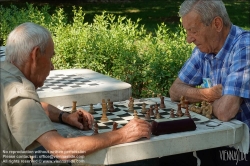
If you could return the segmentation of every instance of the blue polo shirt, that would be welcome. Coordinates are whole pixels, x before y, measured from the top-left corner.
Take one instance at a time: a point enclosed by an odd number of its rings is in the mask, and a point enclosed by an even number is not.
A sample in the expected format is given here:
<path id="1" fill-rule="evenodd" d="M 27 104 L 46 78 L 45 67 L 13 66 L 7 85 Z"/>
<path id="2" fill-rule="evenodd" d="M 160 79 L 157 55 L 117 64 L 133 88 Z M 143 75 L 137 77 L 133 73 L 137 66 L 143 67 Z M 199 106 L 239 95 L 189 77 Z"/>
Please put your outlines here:
<path id="1" fill-rule="evenodd" d="M 234 25 L 232 25 L 229 33 L 225 42 L 223 46 L 217 55 L 213 54 L 202 53 L 197 47 L 195 47 L 190 58 L 187 61 L 182 68 L 179 73 L 179 78 L 185 83 L 193 85 L 201 85 L 203 82 L 203 78 L 210 78 L 212 85 L 222 84 L 223 88 L 222 95 L 232 95 L 242 97 L 243 101 L 240 107 L 241 111 L 236 115 L 236 119 L 237 119 L 247 124 L 250 129 L 250 31 L 246 31 Z"/>

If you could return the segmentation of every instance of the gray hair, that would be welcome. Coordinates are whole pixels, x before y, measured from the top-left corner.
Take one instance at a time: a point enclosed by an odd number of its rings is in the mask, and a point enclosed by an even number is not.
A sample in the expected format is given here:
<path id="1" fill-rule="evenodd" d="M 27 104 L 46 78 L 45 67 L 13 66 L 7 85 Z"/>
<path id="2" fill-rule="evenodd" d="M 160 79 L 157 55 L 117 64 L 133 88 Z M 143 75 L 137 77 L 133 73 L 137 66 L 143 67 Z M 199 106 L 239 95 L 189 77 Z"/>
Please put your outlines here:
<path id="1" fill-rule="evenodd" d="M 185 0 L 181 5 L 179 11 L 179 16 L 182 17 L 192 11 L 193 11 L 200 15 L 202 23 L 208 26 L 209 25 L 210 25 L 215 17 L 218 16 L 222 18 L 224 26 L 228 27 L 229 26 L 231 25 L 231 22 L 224 4 L 222 1 L 223 0 Z"/>
<path id="2" fill-rule="evenodd" d="M 38 46 L 39 47 L 42 54 L 44 54 L 46 50 L 45 50 L 49 40 L 51 36 L 50 32 L 45 28 L 37 24 L 28 22 L 20 25 L 15 28 L 9 35 L 6 44 L 6 61 L 15 63 L 18 67 L 24 65 L 28 58 L 34 47 Z"/>

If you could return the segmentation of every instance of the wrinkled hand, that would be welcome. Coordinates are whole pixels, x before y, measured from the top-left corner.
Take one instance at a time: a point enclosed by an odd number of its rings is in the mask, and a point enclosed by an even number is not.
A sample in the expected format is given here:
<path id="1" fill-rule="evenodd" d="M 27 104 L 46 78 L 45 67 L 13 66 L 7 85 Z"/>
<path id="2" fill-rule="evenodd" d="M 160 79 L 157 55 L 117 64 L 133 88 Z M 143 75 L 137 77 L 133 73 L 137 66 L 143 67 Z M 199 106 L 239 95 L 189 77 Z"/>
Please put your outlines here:
<path id="1" fill-rule="evenodd" d="M 216 85 L 210 88 L 205 88 L 204 90 L 206 91 L 205 95 L 208 101 L 211 102 L 212 102 L 222 97 L 222 86 L 223 85 L 219 84 L 217 85 Z"/>
<path id="2" fill-rule="evenodd" d="M 137 140 L 143 137 L 150 138 L 151 134 L 151 124 L 144 120 L 140 119 L 133 119 L 123 127 L 119 129 L 120 131 L 123 136 L 124 140 L 122 141 L 126 142 L 129 142 Z"/>
<path id="3" fill-rule="evenodd" d="M 82 109 L 79 109 L 75 112 L 67 115 L 66 120 L 65 120 L 69 125 L 74 126 L 80 129 L 85 130 L 89 130 L 91 129 L 93 125 L 94 119 L 92 115 L 86 111 Z"/>

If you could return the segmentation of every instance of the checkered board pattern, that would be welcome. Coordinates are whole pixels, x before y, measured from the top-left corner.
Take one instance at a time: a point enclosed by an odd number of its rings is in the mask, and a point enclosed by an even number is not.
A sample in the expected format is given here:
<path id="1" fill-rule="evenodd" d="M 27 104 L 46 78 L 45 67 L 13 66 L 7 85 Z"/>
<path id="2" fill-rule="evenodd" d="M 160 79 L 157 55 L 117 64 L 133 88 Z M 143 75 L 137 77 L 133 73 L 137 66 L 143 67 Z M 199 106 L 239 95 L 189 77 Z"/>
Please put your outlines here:
<path id="1" fill-rule="evenodd" d="M 0 47 L 0 61 L 4 61 L 5 59 L 5 47 L 1 46 Z"/>
<path id="2" fill-rule="evenodd" d="M 38 93 L 39 91 L 56 90 L 61 90 L 66 89 L 79 88 L 89 86 L 95 86 L 99 85 L 99 84 L 84 77 L 80 75 L 74 74 L 52 74 L 54 75 L 49 75 L 45 81 L 43 86 L 37 89 Z"/>
<path id="3" fill-rule="evenodd" d="M 95 112 L 94 115 L 93 113 L 94 118 L 98 123 L 99 133 L 100 133 L 113 130 L 113 122 L 119 123 L 118 124 L 117 128 L 120 128 L 127 124 L 130 120 L 134 118 L 134 113 L 128 112 L 128 105 L 129 101 L 127 99 L 126 101 L 118 102 L 114 102 L 114 112 L 107 112 L 106 114 L 108 118 L 108 122 L 103 122 L 101 121 L 102 113 L 102 108 L 101 103 L 92 106 Z M 177 103 L 174 103 L 168 100 L 164 100 L 164 101 L 166 108 L 162 109 L 158 108 L 160 109 L 158 111 L 161 115 L 162 119 L 157 119 L 156 120 L 154 116 L 151 116 L 151 120 L 150 121 L 154 120 L 159 122 L 162 121 L 171 121 L 185 118 L 189 118 L 187 117 L 182 117 L 170 118 L 170 110 L 173 108 L 176 114 L 177 107 Z M 146 103 L 146 108 L 149 108 L 151 104 L 152 105 L 155 106 L 156 102 L 159 108 L 160 105 L 160 99 L 154 98 L 149 98 L 147 99 L 136 99 L 134 102 L 134 110 L 136 110 L 140 119 L 145 119 L 145 114 L 141 113 L 143 103 Z M 208 121 L 209 119 L 203 116 L 196 113 L 190 111 L 191 118 L 193 119 L 195 123 L 199 123 Z M 89 106 L 79 106 L 76 108 L 82 108 L 87 111 L 89 111 Z M 64 111 L 69 111 L 72 109 L 70 108 L 65 108 Z M 182 110 L 183 114 L 185 111 L 183 108 Z"/>

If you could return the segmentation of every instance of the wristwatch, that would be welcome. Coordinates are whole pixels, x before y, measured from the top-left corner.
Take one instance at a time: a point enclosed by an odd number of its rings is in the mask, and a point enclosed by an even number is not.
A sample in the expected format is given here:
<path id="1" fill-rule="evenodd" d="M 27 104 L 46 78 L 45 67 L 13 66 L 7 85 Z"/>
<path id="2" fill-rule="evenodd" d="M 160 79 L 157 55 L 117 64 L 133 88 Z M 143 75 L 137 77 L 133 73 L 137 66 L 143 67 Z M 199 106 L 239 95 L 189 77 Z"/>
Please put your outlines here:
<path id="1" fill-rule="evenodd" d="M 65 124 L 67 123 L 63 122 L 62 117 L 62 116 L 64 113 L 68 113 L 69 112 L 61 111 L 58 118 L 60 123 Z"/>

